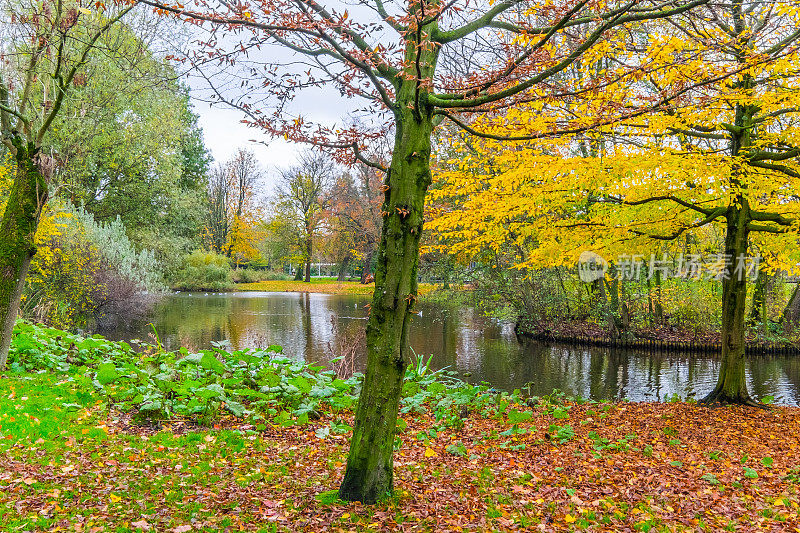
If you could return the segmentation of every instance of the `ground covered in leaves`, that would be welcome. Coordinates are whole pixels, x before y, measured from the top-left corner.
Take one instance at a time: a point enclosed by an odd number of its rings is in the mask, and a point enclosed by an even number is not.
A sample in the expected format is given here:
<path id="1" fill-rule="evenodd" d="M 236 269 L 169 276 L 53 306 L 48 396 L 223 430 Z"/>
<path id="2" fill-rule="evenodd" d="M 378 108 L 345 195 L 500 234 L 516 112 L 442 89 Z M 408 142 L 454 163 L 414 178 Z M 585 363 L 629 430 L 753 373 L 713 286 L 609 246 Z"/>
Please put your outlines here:
<path id="1" fill-rule="evenodd" d="M 525 404 L 478 408 L 462 407 L 457 417 L 435 418 L 436 410 L 418 406 L 406 409 L 396 460 L 396 495 L 376 507 L 338 501 L 335 491 L 344 471 L 351 411 L 323 412 L 321 418 L 302 425 L 254 424 L 226 413 L 209 429 L 176 419 L 157 427 L 133 424 L 130 413 L 123 413 L 67 376 L 48 373 L 20 374 L 0 378 L 0 531 L 60 530 L 65 531 L 495 531 L 533 530 L 684 531 L 794 531 L 798 524 L 798 489 L 800 482 L 800 409 L 783 407 L 760 410 L 731 407 L 711 410 L 684 403 L 647 404 L 575 402 L 556 396 Z"/>

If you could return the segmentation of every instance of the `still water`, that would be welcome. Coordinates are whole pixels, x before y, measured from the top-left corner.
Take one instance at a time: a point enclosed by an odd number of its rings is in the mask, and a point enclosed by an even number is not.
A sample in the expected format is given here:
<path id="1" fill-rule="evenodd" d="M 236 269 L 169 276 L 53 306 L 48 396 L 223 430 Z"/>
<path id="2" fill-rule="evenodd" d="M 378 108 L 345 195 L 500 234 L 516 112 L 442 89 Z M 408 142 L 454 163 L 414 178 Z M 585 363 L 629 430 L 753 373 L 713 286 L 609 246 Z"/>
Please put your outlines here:
<path id="1" fill-rule="evenodd" d="M 486 382 L 499 389 L 510 390 L 520 388 L 533 395 L 545 395 L 557 388 L 572 395 L 599 400 L 628 398 L 633 401 L 658 401 L 677 394 L 680 398 L 700 398 L 713 387 L 718 364 L 713 357 L 676 354 L 652 354 L 635 351 L 553 345 L 527 341 L 520 344 L 509 325 L 484 317 L 471 307 L 454 307 L 420 303 L 410 331 L 410 344 L 415 353 L 427 357 L 433 355 L 431 366 L 456 371 L 469 382 Z M 302 293 L 252 293 L 219 294 L 183 293 L 169 295 L 156 305 L 146 320 L 125 324 L 119 319 L 116 327 L 100 332 L 115 340 L 147 339 L 153 322 L 163 344 L 170 350 L 182 345 L 195 349 L 210 348 L 212 341 L 229 341 L 233 349 L 282 345 L 285 355 L 311 362 L 326 362 L 349 346 L 355 346 L 355 370 L 363 370 L 366 357 L 361 335 L 366 322 L 368 298 L 363 296 Z M 749 389 L 758 398 L 772 396 L 776 403 L 794 405 L 800 404 L 800 357 L 758 357 L 751 360 L 748 370 Z"/>

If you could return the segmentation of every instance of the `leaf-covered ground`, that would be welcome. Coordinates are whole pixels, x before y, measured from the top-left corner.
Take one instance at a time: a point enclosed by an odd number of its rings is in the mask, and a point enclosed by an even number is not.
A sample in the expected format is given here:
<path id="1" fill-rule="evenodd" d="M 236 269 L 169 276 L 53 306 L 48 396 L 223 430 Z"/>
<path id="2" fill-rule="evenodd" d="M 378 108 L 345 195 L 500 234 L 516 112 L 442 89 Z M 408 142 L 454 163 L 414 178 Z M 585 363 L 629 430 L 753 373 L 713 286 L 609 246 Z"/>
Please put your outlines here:
<path id="1" fill-rule="evenodd" d="M 63 531 L 460 531 L 567 530 L 794 531 L 798 524 L 798 489 L 800 482 L 800 408 L 777 407 L 767 411 L 731 407 L 711 410 L 684 403 L 654 404 L 541 403 L 526 409 L 509 411 L 495 417 L 466 408 L 456 420 L 436 421 L 429 412 L 403 414 L 407 424 L 396 458 L 396 494 L 392 499 L 373 507 L 337 501 L 335 491 L 343 473 L 349 434 L 336 432 L 352 420 L 349 413 L 331 414 L 304 426 L 256 428 L 232 417 L 221 419 L 216 428 L 201 428 L 178 421 L 161 428 L 132 425 L 129 414 L 118 412 L 62 376 L 39 374 L 0 378 L 0 531 L 58 530 Z"/>

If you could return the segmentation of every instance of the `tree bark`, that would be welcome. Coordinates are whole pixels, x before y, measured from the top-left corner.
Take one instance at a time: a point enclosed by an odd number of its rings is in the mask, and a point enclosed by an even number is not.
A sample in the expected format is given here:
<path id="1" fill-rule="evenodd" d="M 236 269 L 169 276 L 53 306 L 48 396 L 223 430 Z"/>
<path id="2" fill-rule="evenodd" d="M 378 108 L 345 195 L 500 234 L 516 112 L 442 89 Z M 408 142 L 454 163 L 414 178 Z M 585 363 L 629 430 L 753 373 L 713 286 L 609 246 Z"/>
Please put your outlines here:
<path id="1" fill-rule="evenodd" d="M 766 297 L 768 281 L 768 275 L 763 269 L 759 269 L 753 292 L 751 309 L 747 321 L 747 325 L 754 326 L 760 322 L 763 326 L 765 317 L 762 311 L 766 311 Z"/>
<path id="2" fill-rule="evenodd" d="M 312 240 L 310 237 L 306 239 L 305 248 L 306 259 L 305 264 L 304 282 L 310 283 L 311 273 L 312 247 Z"/>
<path id="3" fill-rule="evenodd" d="M 727 267 L 727 275 L 723 278 L 722 315 L 722 330 L 721 334 L 722 354 L 721 365 L 716 386 L 700 403 L 708 405 L 717 403 L 761 406 L 751 398 L 747 388 L 745 368 L 745 351 L 744 324 L 747 293 L 747 276 L 745 272 L 736 273 L 733 268 Z M 749 232 L 747 226 L 749 219 L 749 209 L 746 199 L 738 198 L 740 207 L 732 206 L 728 210 L 724 252 L 734 265 L 738 257 L 744 257 L 747 251 Z"/>
<path id="4" fill-rule="evenodd" d="M 42 210 L 48 198 L 48 185 L 36 164 L 37 149 L 31 144 L 27 145 L 17 139 L 14 143 L 15 149 L 16 171 L 14 181 L 0 226 L 0 329 L 0 370 L 5 369 L 13 330 L 16 319 L 27 273 L 32 259 L 36 251 L 35 236 Z"/>
<path id="5" fill-rule="evenodd" d="M 422 234 L 424 198 L 431 181 L 430 163 L 433 108 L 427 104 L 427 90 L 415 82 L 416 74 L 400 82 L 394 109 L 395 127 L 395 143 L 386 183 L 388 187 L 382 208 L 383 223 L 375 273 L 375 287 L 367 328 L 367 368 L 356 412 L 354 428 L 345 475 L 338 494 L 343 500 L 371 503 L 391 495 L 393 488 L 393 453 L 399 403 L 406 366 L 407 340 L 411 314 L 417 293 L 417 273 L 420 239 Z M 428 49 L 421 43 L 421 57 L 417 59 L 418 47 L 411 42 L 406 51 L 409 64 L 416 64 L 424 77 L 432 75 L 438 51 L 433 43 Z"/>
<path id="6" fill-rule="evenodd" d="M 337 278 L 337 282 L 345 281 L 346 276 L 349 265 L 351 258 L 349 252 L 344 258 L 340 266 L 339 272 Z"/>
<path id="7" fill-rule="evenodd" d="M 362 284 L 366 284 L 368 276 L 371 274 L 371 266 L 373 253 L 371 249 L 365 256 L 362 265 L 362 270 L 360 282 Z"/>

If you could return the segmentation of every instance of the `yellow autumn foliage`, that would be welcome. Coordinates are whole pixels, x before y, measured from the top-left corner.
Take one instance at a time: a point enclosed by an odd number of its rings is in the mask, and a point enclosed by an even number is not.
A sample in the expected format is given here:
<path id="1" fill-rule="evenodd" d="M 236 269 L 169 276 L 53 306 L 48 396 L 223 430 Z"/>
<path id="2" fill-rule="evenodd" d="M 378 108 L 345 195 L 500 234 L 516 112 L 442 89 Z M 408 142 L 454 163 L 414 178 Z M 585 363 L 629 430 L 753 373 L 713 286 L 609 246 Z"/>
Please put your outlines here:
<path id="1" fill-rule="evenodd" d="M 757 6 L 745 19 L 734 10 L 720 10 L 729 27 L 706 21 L 699 27 L 665 24 L 648 37 L 647 48 L 640 52 L 647 79 L 621 78 L 610 82 L 602 93 L 580 95 L 558 102 L 548 96 L 497 116 L 482 116 L 470 125 L 490 138 L 469 138 L 456 132 L 450 135 L 446 154 L 439 161 L 435 184 L 430 193 L 432 221 L 426 225 L 439 239 L 438 247 L 468 260 L 486 251 L 517 249 L 524 253 L 514 265 L 523 269 L 574 263 L 583 250 L 594 250 L 610 260 L 622 254 L 645 254 L 685 246 L 687 234 L 700 243 L 725 233 L 729 209 L 746 205 L 752 218 L 748 223 L 751 251 L 767 251 L 771 269 L 793 270 L 800 257 L 797 241 L 800 219 L 800 91 L 800 50 L 795 29 L 800 26 L 800 9 L 795 2 L 773 1 Z M 686 88 L 679 97 L 656 107 L 652 112 L 625 117 L 625 108 L 634 109 L 648 98 L 657 103 L 661 88 L 678 85 Z M 597 74 L 596 68 L 586 66 L 574 75 L 577 80 Z M 756 24 L 760 12 L 769 13 L 769 24 Z M 555 136 L 549 134 L 560 129 L 572 132 Z M 508 137 L 529 139 L 511 143 Z M 582 131 L 584 124 L 599 125 Z"/>
<path id="2" fill-rule="evenodd" d="M 30 266 L 21 303 L 22 314 L 54 326 L 67 329 L 86 326 L 99 301 L 105 298 L 106 287 L 98 284 L 94 275 L 102 266 L 102 261 L 97 251 L 88 241 L 82 229 L 72 221 L 72 215 L 64 209 L 60 199 L 55 198 L 48 203 L 42 213 L 35 240 L 37 249 Z M 0 212 L 4 211 L 14 178 L 15 165 L 12 156 L 7 156 L 0 164 Z"/>

